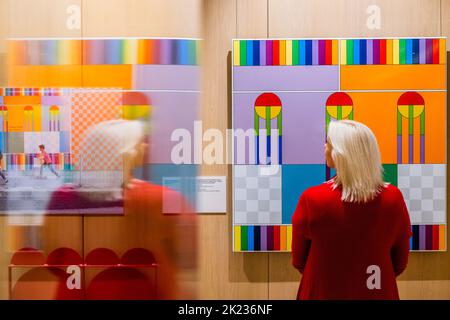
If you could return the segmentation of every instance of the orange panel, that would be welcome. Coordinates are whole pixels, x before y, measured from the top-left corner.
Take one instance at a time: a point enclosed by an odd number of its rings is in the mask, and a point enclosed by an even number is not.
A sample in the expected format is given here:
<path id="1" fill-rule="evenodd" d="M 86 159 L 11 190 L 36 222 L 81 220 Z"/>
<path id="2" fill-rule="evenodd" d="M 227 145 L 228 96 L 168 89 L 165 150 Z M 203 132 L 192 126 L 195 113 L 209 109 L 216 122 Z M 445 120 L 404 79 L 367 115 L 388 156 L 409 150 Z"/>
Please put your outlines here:
<path id="1" fill-rule="evenodd" d="M 5 105 L 40 105 L 41 103 L 41 97 L 39 96 L 4 96 L 3 99 Z"/>
<path id="2" fill-rule="evenodd" d="M 397 163 L 397 101 L 403 92 L 395 92 L 357 93 L 348 93 L 352 99 L 355 107 L 354 112 L 354 120 L 364 123 L 370 127 L 374 132 L 377 138 L 382 156 L 382 163 Z M 425 163 L 445 163 L 446 133 L 445 121 L 446 101 L 446 96 L 445 92 L 419 92 L 425 100 Z M 408 131 L 407 120 L 403 120 L 403 163 L 408 163 L 408 137 L 407 139 Z M 415 144 L 414 159 L 418 162 L 419 143 L 417 139 Z M 416 121 L 414 131 L 418 133 L 419 125 Z"/>
<path id="3" fill-rule="evenodd" d="M 81 66 L 77 65 L 57 65 L 53 66 L 47 65 L 13 65 L 8 67 L 8 86 L 13 87 L 81 87 Z"/>
<path id="4" fill-rule="evenodd" d="M 392 89 L 407 90 L 446 89 L 446 70 L 445 65 L 438 65 L 387 65 L 341 66 L 341 90 L 375 90 Z"/>
<path id="5" fill-rule="evenodd" d="M 132 85 L 132 65 L 84 65 L 83 68 L 83 86 L 92 88 L 93 87 L 105 87 L 112 88 L 131 89 Z"/>

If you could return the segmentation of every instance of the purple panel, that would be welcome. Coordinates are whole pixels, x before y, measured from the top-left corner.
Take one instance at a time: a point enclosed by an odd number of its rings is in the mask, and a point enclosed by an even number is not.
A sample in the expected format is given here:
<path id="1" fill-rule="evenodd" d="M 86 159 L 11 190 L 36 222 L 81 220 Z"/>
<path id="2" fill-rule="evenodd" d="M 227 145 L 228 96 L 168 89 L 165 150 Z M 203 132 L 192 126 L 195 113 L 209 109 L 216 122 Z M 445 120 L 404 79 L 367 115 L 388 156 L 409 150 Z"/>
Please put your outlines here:
<path id="1" fill-rule="evenodd" d="M 161 64 L 166 65 L 168 65 L 172 63 L 172 40 L 168 39 L 161 39 L 160 42 L 160 60 Z"/>
<path id="2" fill-rule="evenodd" d="M 323 146 L 325 139 L 325 107 L 326 100 L 331 93 L 302 93 L 280 92 L 276 92 L 282 103 L 283 134 L 282 139 L 282 160 L 284 164 L 324 164 Z M 254 129 L 254 103 L 260 93 L 235 93 L 233 97 L 234 101 L 233 120 L 233 128 L 246 130 L 250 129 Z M 235 164 L 240 159 L 245 159 L 245 163 L 249 163 L 249 147 L 248 141 L 243 151 L 235 149 Z M 237 148 L 237 142 L 234 147 Z"/>
<path id="3" fill-rule="evenodd" d="M 325 40 L 319 40 L 319 64 L 321 65 L 325 65 L 325 54 L 326 56 L 325 47 Z"/>
<path id="4" fill-rule="evenodd" d="M 67 106 L 71 104 L 71 100 L 70 96 L 41 96 L 41 104 L 44 105 L 59 105 L 57 106 L 63 105 L 67 105 Z"/>
<path id="5" fill-rule="evenodd" d="M 314 65 L 318 65 L 319 63 L 319 45 L 318 40 L 313 40 L 312 43 L 312 64 Z"/>
<path id="6" fill-rule="evenodd" d="M 408 145 L 409 151 L 409 163 L 412 164 L 413 162 L 413 157 L 414 151 L 413 153 L 414 147 L 413 135 L 411 134 L 409 134 L 409 147 Z"/>
<path id="7" fill-rule="evenodd" d="M 199 90 L 200 69 L 198 66 L 182 65 L 133 65 L 133 89 L 142 90 L 192 90 L 196 91 Z"/>
<path id="8" fill-rule="evenodd" d="M 171 136 L 174 130 L 179 129 L 185 129 L 190 131 L 192 146 L 196 137 L 194 135 L 194 121 L 199 120 L 198 112 L 199 102 L 199 93 L 165 92 L 153 92 L 146 94 L 151 102 L 152 107 L 151 130 L 151 158 L 150 163 L 173 163 L 171 160 L 171 152 L 174 146 L 180 143 L 177 141 L 171 141 Z M 192 158 L 194 154 L 191 150 Z"/>
<path id="9" fill-rule="evenodd" d="M 366 53 L 367 51 L 367 65 L 369 65 L 373 64 L 373 40 L 369 39 L 367 41 Z"/>
<path id="10" fill-rule="evenodd" d="M 380 62 L 380 41 L 379 39 L 375 39 L 374 41 L 373 39 L 373 64 L 379 64 Z"/>
<path id="11" fill-rule="evenodd" d="M 260 66 L 262 66 L 266 65 L 266 41 L 264 40 L 260 40 Z"/>
<path id="12" fill-rule="evenodd" d="M 273 44 L 272 40 L 267 40 L 266 43 L 266 65 L 270 66 L 273 65 Z"/>
<path id="13" fill-rule="evenodd" d="M 419 63 L 422 64 L 426 64 L 426 39 L 420 39 L 419 42 Z"/>
<path id="14" fill-rule="evenodd" d="M 419 228 L 419 250 L 426 250 L 426 225 L 420 225 Z"/>
<path id="15" fill-rule="evenodd" d="M 400 165 L 402 162 L 402 137 L 401 135 L 397 135 L 397 160 Z"/>
<path id="16" fill-rule="evenodd" d="M 261 226 L 260 233 L 261 231 L 261 251 L 267 251 L 267 226 Z"/>
<path id="17" fill-rule="evenodd" d="M 274 66 L 267 66 L 263 68 L 257 66 L 255 67 L 234 67 L 233 84 L 233 91 L 252 91 L 256 90 L 265 91 L 290 90 L 326 90 L 333 91 L 338 90 L 338 66 L 294 66 L 285 68 Z"/>
<path id="18" fill-rule="evenodd" d="M 96 65 L 105 64 L 105 58 L 104 60 L 105 52 L 105 40 L 87 40 L 86 45 L 83 46 L 83 64 L 88 65 Z"/>

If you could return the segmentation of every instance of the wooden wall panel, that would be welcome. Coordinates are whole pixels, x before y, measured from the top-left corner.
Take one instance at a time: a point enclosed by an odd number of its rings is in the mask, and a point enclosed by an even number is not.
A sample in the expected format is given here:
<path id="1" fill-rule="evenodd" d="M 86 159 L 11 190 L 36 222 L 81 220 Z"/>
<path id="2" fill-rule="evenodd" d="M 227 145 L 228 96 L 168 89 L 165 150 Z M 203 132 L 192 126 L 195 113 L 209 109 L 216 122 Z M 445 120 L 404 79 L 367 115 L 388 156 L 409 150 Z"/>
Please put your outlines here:
<path id="1" fill-rule="evenodd" d="M 379 0 L 375 1 L 369 0 L 269 0 L 269 37 L 276 37 L 372 37 L 383 36 L 436 36 L 440 34 L 440 0 Z M 368 5 L 377 4 L 381 10 L 381 30 L 368 30 L 366 23 L 368 15 L 366 12 Z"/>
<path id="2" fill-rule="evenodd" d="M 201 21 L 202 0 L 83 0 L 83 36 L 88 37 L 201 37 Z"/>
<path id="3" fill-rule="evenodd" d="M 267 254 L 253 254 L 231 253 L 231 166 L 219 165 L 208 166 L 204 165 L 201 169 L 201 174 L 210 175 L 228 175 L 228 210 L 226 215 L 202 215 L 198 218 L 200 223 L 199 238 L 199 274 L 199 299 L 268 299 L 268 291 Z M 259 36 L 266 27 L 265 22 L 250 14 L 249 3 L 254 1 L 235 1 L 210 0 L 205 2 L 204 13 L 204 21 L 205 33 L 204 46 L 202 116 L 204 131 L 208 128 L 217 128 L 225 133 L 226 129 L 231 127 L 231 80 L 230 76 L 231 66 L 230 61 L 231 39 L 235 37 L 248 36 Z M 244 25 L 241 30 L 242 34 L 238 33 L 237 27 L 243 17 L 253 19 L 248 25 L 252 25 L 252 30 L 247 31 Z"/>

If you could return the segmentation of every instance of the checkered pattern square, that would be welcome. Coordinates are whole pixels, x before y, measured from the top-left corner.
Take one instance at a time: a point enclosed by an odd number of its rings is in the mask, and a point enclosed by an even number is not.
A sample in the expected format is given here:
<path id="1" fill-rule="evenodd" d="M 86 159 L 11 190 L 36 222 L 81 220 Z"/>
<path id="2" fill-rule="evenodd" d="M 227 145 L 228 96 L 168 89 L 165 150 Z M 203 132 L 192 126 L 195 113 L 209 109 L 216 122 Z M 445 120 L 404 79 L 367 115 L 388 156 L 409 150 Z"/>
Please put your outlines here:
<path id="1" fill-rule="evenodd" d="M 24 148 L 26 154 L 35 154 L 39 152 L 39 145 L 43 144 L 47 153 L 60 153 L 60 136 L 59 132 L 24 132 Z"/>
<path id="2" fill-rule="evenodd" d="M 112 91 L 104 91 L 92 89 L 87 89 L 85 90 L 78 90 L 72 93 L 71 102 L 71 151 L 76 170 L 80 168 L 79 165 L 81 145 L 86 135 L 87 130 L 92 127 L 101 122 L 120 118 L 120 108 L 122 96 L 122 92 Z M 108 158 L 111 150 L 105 145 L 105 149 L 95 151 L 98 152 L 104 152 L 104 158 Z"/>
<path id="3" fill-rule="evenodd" d="M 398 164 L 398 186 L 403 194 L 410 216 L 411 224 L 446 224 L 446 164 Z"/>
<path id="4" fill-rule="evenodd" d="M 248 224 L 252 225 L 257 224 L 262 225 L 277 224 L 281 224 L 282 219 L 281 192 L 281 166 L 276 166 L 276 170 L 265 170 L 264 166 L 252 165 L 236 165 L 234 168 L 234 224 Z"/>

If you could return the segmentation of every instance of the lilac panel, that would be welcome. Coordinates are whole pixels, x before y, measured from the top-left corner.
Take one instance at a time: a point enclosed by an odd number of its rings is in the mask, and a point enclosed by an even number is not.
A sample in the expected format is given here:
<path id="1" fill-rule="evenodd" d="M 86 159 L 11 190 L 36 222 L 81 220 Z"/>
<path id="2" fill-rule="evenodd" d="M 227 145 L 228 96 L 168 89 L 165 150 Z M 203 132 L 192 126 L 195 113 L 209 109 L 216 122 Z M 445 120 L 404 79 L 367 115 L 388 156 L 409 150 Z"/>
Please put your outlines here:
<path id="1" fill-rule="evenodd" d="M 264 40 L 260 40 L 259 45 L 260 43 L 260 66 L 265 66 L 266 64 L 266 41 Z"/>
<path id="2" fill-rule="evenodd" d="M 367 65 L 369 65 L 373 64 L 373 40 L 371 39 L 367 39 L 367 46 L 366 50 L 367 54 L 367 62 L 366 60 Z"/>
<path id="3" fill-rule="evenodd" d="M 324 164 L 323 147 L 325 139 L 325 106 L 326 100 L 332 92 L 326 93 L 306 93 L 280 92 L 272 91 L 281 99 L 282 105 L 283 130 L 282 141 L 282 158 L 283 164 Z M 233 128 L 246 130 L 254 128 L 254 103 L 260 93 L 235 93 L 233 97 Z M 249 163 L 250 156 L 248 142 L 243 150 L 235 150 L 235 164 L 240 159 L 245 159 L 245 163 Z M 272 128 L 277 127 L 272 121 Z M 234 147 L 237 148 L 237 142 Z"/>
<path id="4" fill-rule="evenodd" d="M 312 64 L 314 65 L 318 65 L 319 63 L 319 41 L 317 40 L 313 40 L 312 43 Z"/>
<path id="5" fill-rule="evenodd" d="M 338 90 L 338 66 L 297 66 L 285 67 L 271 66 L 261 67 L 257 66 L 255 67 L 234 67 L 233 84 L 234 91 L 262 91 L 293 90 L 305 91 L 328 90 L 333 91 Z"/>
<path id="6" fill-rule="evenodd" d="M 191 90 L 195 91 L 199 90 L 200 69 L 198 66 L 178 65 L 133 65 L 133 89 L 142 90 Z"/>
<path id="7" fill-rule="evenodd" d="M 172 163 L 171 158 L 171 152 L 173 147 L 179 143 L 179 141 L 171 141 L 172 132 L 177 129 L 185 129 L 190 132 L 192 145 L 194 142 L 194 121 L 199 120 L 198 112 L 199 104 L 199 93 L 167 92 L 156 92 L 145 94 L 149 97 L 152 107 L 151 130 L 151 163 Z M 193 149 L 191 153 L 193 156 Z"/>

